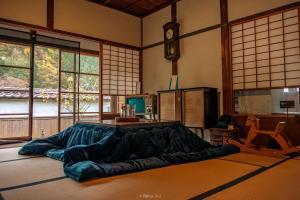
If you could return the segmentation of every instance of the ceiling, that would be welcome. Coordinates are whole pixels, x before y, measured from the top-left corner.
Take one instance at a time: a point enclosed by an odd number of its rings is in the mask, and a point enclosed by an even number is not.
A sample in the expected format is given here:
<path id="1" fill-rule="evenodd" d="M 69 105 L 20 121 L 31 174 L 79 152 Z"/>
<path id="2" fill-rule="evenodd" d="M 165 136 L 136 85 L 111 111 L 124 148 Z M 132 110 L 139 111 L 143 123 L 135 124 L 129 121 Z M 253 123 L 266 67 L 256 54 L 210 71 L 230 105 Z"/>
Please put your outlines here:
<path id="1" fill-rule="evenodd" d="M 87 0 L 89 1 L 106 6 L 130 14 L 135 16 L 142 17 L 146 16 L 156 11 L 168 6 L 171 2 L 173 0 Z"/>

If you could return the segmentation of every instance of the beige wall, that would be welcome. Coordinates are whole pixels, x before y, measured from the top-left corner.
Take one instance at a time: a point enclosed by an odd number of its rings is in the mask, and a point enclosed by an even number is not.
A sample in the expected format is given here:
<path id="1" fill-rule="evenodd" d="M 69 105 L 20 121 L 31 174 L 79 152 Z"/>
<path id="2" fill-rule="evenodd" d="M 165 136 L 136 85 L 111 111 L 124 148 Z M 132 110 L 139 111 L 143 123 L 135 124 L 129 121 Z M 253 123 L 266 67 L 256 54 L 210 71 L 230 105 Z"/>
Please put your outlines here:
<path id="1" fill-rule="evenodd" d="M 222 76 L 221 72 L 222 68 L 221 63 L 221 40 L 220 29 L 216 30 L 210 31 L 196 35 L 186 38 L 180 40 L 181 55 L 178 64 L 179 87 L 184 88 L 202 86 L 207 86 L 219 88 L 220 91 L 222 87 Z M 187 33 L 221 23 L 220 22 L 220 17 L 219 0 L 183 0 L 177 3 L 177 19 L 180 24 L 180 35 Z M 163 44 L 159 46 L 147 49 L 143 51 L 143 72 L 144 82 L 143 86 L 144 92 L 154 93 L 159 90 L 164 90 L 168 89 L 172 68 L 171 62 L 164 60 Z M 144 18 L 143 20 L 144 34 L 143 36 L 144 46 L 158 42 L 163 41 L 163 30 L 162 26 L 166 23 L 170 21 L 171 11 L 170 6 L 162 10 Z"/>
<path id="2" fill-rule="evenodd" d="M 219 92 L 222 92 L 222 72 L 221 49 L 221 33 L 220 28 L 182 39 L 180 40 L 181 55 L 178 64 L 179 87 L 183 88 L 203 86 L 214 87 L 218 88 Z M 184 34 L 214 25 L 220 24 L 220 9 L 219 0 L 182 0 L 177 3 L 177 19 L 180 24 L 180 35 Z M 144 68 L 143 73 L 144 82 L 143 86 L 144 92 L 154 93 L 159 90 L 168 89 L 168 82 L 171 75 L 172 68 L 171 63 L 164 59 L 163 44 L 155 47 L 147 49 L 143 51 L 143 66 Z M 296 0 L 228 0 L 229 20 L 233 20 L 268 10 L 291 3 L 296 2 Z M 166 23 L 170 21 L 171 11 L 170 6 L 143 19 L 143 46 L 147 46 L 163 40 L 163 31 L 162 26 Z"/>
<path id="3" fill-rule="evenodd" d="M 178 61 L 179 86 L 184 88 L 191 87 L 202 87 L 200 86 L 214 87 L 218 88 L 220 92 L 222 89 L 222 71 L 221 48 L 221 33 L 220 28 L 210 31 L 184 39 L 180 41 L 181 48 L 181 57 Z"/>
<path id="4" fill-rule="evenodd" d="M 143 87 L 144 91 L 142 92 L 151 93 L 156 93 L 156 91 L 160 90 L 164 90 L 168 89 L 169 85 L 169 79 L 171 76 L 171 62 L 168 61 L 164 59 L 162 55 L 163 55 L 164 51 L 163 45 L 160 45 L 155 47 L 147 49 L 143 51 Z"/>
<path id="5" fill-rule="evenodd" d="M 163 40 L 163 35 L 162 31 L 163 29 L 163 25 L 171 20 L 171 10 L 169 5 L 168 7 L 163 9 L 156 12 L 155 13 L 143 18 L 143 46 L 146 46 L 154 43 L 159 42 Z"/>
<path id="6" fill-rule="evenodd" d="M 135 46 L 140 46 L 141 31 L 140 30 L 141 22 L 140 18 L 127 14 L 84 0 L 55 0 L 54 15 L 54 28 L 57 29 L 103 39 Z M 46 27 L 47 25 L 47 0 L 0 0 L 0 18 Z"/>
<path id="7" fill-rule="evenodd" d="M 219 0 L 182 0 L 177 3 L 177 7 L 178 21 L 180 24 L 180 30 L 181 34 L 189 33 L 196 30 L 208 27 L 220 23 L 220 7 Z"/>
<path id="8" fill-rule="evenodd" d="M 131 45 L 140 46 L 140 18 L 120 12 L 97 4 L 83 0 L 55 0 L 54 17 L 54 27 L 57 29 L 81 34 L 95 37 Z"/>
<path id="9" fill-rule="evenodd" d="M 47 20 L 46 16 L 47 10 L 47 0 L 0 0 L 0 18 L 2 18 L 20 22 L 32 24 L 42 26 L 46 26 Z"/>
<path id="10" fill-rule="evenodd" d="M 229 21 L 238 19 L 247 16 L 251 15 L 268 10 L 285 5 L 299 1 L 297 0 L 228 0 L 228 15 Z"/>

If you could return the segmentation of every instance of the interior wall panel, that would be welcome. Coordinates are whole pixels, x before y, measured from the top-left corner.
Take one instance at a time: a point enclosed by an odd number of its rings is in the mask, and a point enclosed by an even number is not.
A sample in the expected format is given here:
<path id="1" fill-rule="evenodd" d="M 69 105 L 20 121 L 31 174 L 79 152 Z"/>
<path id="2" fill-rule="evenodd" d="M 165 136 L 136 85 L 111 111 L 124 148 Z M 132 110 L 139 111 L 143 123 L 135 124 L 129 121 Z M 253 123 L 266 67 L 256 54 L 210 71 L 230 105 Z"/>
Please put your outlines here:
<path id="1" fill-rule="evenodd" d="M 143 18 L 143 46 L 151 45 L 151 44 L 163 41 L 163 25 L 168 22 L 171 21 L 171 7 L 169 6 L 152 14 Z"/>
<path id="2" fill-rule="evenodd" d="M 241 18 L 251 15 L 255 14 L 272 9 L 278 7 L 286 5 L 292 3 L 299 1 L 297 0 L 228 0 L 228 15 L 229 21 L 235 20 Z"/>
<path id="3" fill-rule="evenodd" d="M 141 36 L 140 22 L 140 18 L 105 7 L 91 2 L 80 0 L 55 0 L 54 9 L 54 28 L 57 29 L 81 34 L 104 39 L 117 42 L 136 46 L 140 46 Z"/>
<path id="4" fill-rule="evenodd" d="M 154 94 L 159 90 L 167 90 L 169 87 L 169 80 L 171 76 L 172 68 L 172 63 L 168 61 L 165 60 L 163 56 L 164 50 L 163 45 L 160 45 L 155 47 L 147 49 L 143 51 L 143 91 L 146 93 L 150 93 Z"/>
<path id="5" fill-rule="evenodd" d="M 220 0 L 208 0 L 210 1 L 204 0 L 182 0 L 184 1 L 179 1 L 177 4 L 177 12 L 178 16 L 177 17 L 178 21 L 180 24 L 180 33 L 183 34 L 189 33 L 197 30 L 218 24 L 220 24 Z"/>
<path id="6" fill-rule="evenodd" d="M 47 19 L 47 0 L 0 0 L 0 18 L 26 23 L 42 26 L 46 27 Z"/>

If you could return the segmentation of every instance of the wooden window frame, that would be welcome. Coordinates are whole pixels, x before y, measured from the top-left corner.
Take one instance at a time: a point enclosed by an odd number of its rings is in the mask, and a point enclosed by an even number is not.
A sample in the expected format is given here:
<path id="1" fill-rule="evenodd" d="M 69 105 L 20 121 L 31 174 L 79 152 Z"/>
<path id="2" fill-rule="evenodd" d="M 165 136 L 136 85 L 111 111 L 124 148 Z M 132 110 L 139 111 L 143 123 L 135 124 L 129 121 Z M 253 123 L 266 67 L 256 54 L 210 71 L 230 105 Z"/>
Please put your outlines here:
<path id="1" fill-rule="evenodd" d="M 299 47 L 300 45 L 300 3 L 299 2 L 295 3 L 294 3 L 284 6 L 270 10 L 260 13 L 243 18 L 239 19 L 229 22 L 229 56 L 229 70 L 230 74 L 231 94 L 232 107 L 231 108 L 231 113 L 235 113 L 235 100 L 234 96 L 235 91 L 241 91 L 239 90 L 234 90 L 233 87 L 233 76 L 232 49 L 232 36 L 231 29 L 232 31 L 232 26 L 245 23 L 250 21 L 254 21 L 258 19 L 268 17 L 274 15 L 288 11 L 296 9 L 298 10 L 298 29 L 299 37 L 298 42 L 299 40 Z M 240 90 L 254 90 L 275 89 L 280 89 L 285 87 L 270 87 L 268 88 L 260 88 L 247 89 L 245 88 Z M 300 85 L 295 85 L 293 86 L 285 86 L 288 88 L 296 88 L 296 87 L 300 88 Z M 278 113 L 274 113 L 271 115 L 278 115 Z M 255 52 L 256 50 L 256 40 L 255 42 Z M 283 40 L 283 44 L 284 43 L 288 41 Z M 255 61 L 257 59 L 255 54 Z M 286 67 L 284 62 L 284 67 Z M 270 85 L 271 83 L 271 78 L 270 80 Z M 300 96 L 299 98 L 299 103 L 300 101 Z M 282 50 L 285 52 L 285 49 Z M 281 28 L 284 29 L 284 27 Z M 283 18 L 282 21 L 284 20 Z M 284 38 L 284 33 L 283 36 Z M 257 77 L 257 72 L 256 75 Z"/>

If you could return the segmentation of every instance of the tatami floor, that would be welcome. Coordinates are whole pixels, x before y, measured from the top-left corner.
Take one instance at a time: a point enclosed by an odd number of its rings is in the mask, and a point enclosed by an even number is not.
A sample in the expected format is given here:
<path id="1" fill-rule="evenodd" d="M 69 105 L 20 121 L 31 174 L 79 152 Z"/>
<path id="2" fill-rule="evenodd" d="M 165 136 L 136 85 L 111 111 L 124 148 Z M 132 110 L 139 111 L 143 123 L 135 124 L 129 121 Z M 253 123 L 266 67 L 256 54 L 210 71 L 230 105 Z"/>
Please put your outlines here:
<path id="1" fill-rule="evenodd" d="M 68 178 L 64 175 L 62 162 L 43 157 L 32 157 L 20 156 L 16 153 L 20 147 L 0 148 L 0 199 L 11 200 L 29 200 L 40 199 L 47 200 L 53 199 L 57 200 L 62 199 L 70 200 L 111 199 L 183 199 L 203 199 L 256 200 L 279 199 L 300 200 L 300 157 L 292 158 L 285 157 L 281 158 L 268 157 L 242 153 L 234 154 L 219 158 L 197 162 L 172 166 L 105 178 L 101 178 L 79 183 Z"/>

